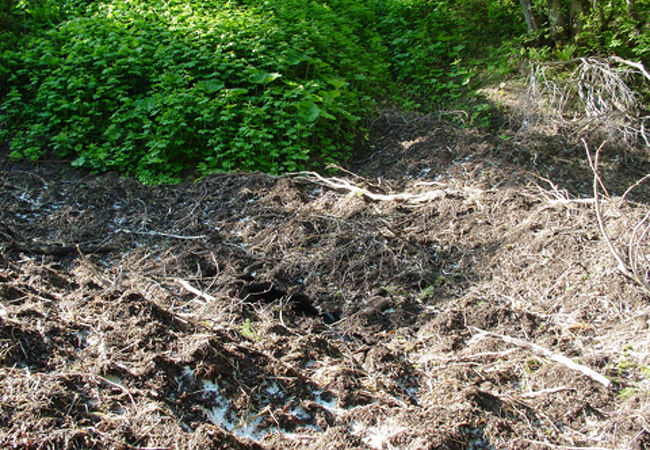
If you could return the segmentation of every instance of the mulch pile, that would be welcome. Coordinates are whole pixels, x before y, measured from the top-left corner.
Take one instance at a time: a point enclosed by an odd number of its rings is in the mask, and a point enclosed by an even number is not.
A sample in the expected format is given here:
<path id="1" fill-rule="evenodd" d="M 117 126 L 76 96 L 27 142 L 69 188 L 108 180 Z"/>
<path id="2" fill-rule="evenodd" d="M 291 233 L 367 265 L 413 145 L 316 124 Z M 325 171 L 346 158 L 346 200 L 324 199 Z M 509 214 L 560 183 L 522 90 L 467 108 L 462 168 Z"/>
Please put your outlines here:
<path id="1" fill-rule="evenodd" d="M 497 136 L 432 118 L 388 114 L 375 124 L 368 153 L 333 176 L 306 173 L 277 177 L 260 174 L 219 174 L 175 186 L 148 187 L 113 174 L 93 175 L 53 163 L 30 164 L 2 158 L 0 170 L 0 446 L 12 448 L 450 448 L 647 448 L 650 444 L 650 300 L 641 287 L 619 272 L 594 214 L 592 173 L 581 146 L 541 134 Z M 650 252 L 645 238 L 650 189 L 642 183 L 622 199 L 623 192 L 650 170 L 645 155 L 605 147 L 599 172 L 610 196 L 602 199 L 604 228 L 619 253 L 636 255 L 642 277 L 646 277 Z M 604 383 L 548 355 L 556 355 L 607 378 Z"/>

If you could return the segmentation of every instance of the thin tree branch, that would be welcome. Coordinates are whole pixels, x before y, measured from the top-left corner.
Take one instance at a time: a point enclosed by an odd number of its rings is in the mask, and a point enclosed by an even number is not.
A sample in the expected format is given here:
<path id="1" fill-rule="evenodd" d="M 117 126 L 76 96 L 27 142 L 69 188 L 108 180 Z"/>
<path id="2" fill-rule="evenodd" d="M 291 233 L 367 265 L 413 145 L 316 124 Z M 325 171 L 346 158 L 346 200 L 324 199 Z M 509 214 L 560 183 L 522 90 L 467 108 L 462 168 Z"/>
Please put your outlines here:
<path id="1" fill-rule="evenodd" d="M 186 281 L 182 279 L 176 279 L 176 282 L 185 289 L 191 293 L 208 301 L 208 302 L 212 302 L 216 301 L 216 298 L 195 288 Z"/>
<path id="2" fill-rule="evenodd" d="M 650 81 L 650 74 L 645 68 L 642 63 L 638 63 L 633 61 L 626 60 L 617 56 L 611 56 L 609 59 L 631 67 L 636 69 L 646 78 Z"/>
<path id="3" fill-rule="evenodd" d="M 476 332 L 479 339 L 483 336 L 488 336 L 500 339 L 504 342 L 522 347 L 532 351 L 565 366 L 570 369 L 577 371 L 608 388 L 612 388 L 612 382 L 606 377 L 596 372 L 592 369 L 583 365 L 576 363 L 566 356 L 553 352 L 548 349 L 531 342 L 512 337 L 491 332 L 474 327 L 468 327 Z"/>

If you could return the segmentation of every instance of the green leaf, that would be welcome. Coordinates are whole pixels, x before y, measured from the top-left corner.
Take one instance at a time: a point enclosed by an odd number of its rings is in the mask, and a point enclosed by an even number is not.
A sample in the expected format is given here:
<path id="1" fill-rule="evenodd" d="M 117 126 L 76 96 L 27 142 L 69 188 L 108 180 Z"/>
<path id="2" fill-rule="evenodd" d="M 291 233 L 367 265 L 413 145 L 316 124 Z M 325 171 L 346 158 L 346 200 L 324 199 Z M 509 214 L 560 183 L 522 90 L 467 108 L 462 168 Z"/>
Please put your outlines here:
<path id="1" fill-rule="evenodd" d="M 307 55 L 301 52 L 298 52 L 294 50 L 292 50 L 286 55 L 286 59 L 289 64 L 293 66 L 299 64 L 304 61 L 308 59 Z"/>
<path id="2" fill-rule="evenodd" d="M 341 92 L 338 90 L 331 90 L 327 91 L 319 91 L 318 93 L 319 95 L 322 99 L 323 103 L 327 104 L 331 104 L 337 98 L 341 96 Z"/>
<path id="3" fill-rule="evenodd" d="M 320 114 L 323 118 L 331 120 L 336 120 L 336 117 L 329 113 L 323 110 L 321 110 Z"/>
<path id="4" fill-rule="evenodd" d="M 304 120 L 308 122 L 313 122 L 317 120 L 321 112 L 321 109 L 314 102 L 310 101 L 303 101 L 296 105 L 298 112 L 299 116 Z"/>
<path id="5" fill-rule="evenodd" d="M 247 94 L 248 93 L 248 89 L 242 88 L 233 88 L 231 89 L 226 89 L 226 93 L 227 93 L 229 97 L 235 97 L 241 95 Z"/>
<path id="6" fill-rule="evenodd" d="M 72 161 L 71 165 L 75 167 L 81 167 L 86 163 L 86 159 L 85 156 L 81 156 L 79 157 L 73 161 Z"/>
<path id="7" fill-rule="evenodd" d="M 360 120 L 360 117 L 353 115 L 346 111 L 341 111 L 341 115 L 346 119 L 352 122 L 356 122 Z"/>
<path id="8" fill-rule="evenodd" d="M 261 84 L 265 85 L 270 83 L 276 79 L 281 77 L 282 75 L 278 73 L 269 73 L 260 71 L 252 75 L 249 79 L 252 82 L 256 84 Z"/>
<path id="9" fill-rule="evenodd" d="M 137 100 L 134 102 L 135 106 L 144 110 L 148 113 L 154 112 L 156 108 L 157 103 L 155 99 L 150 97 L 146 97 Z"/>
<path id="10" fill-rule="evenodd" d="M 344 87 L 348 85 L 348 82 L 344 81 L 345 80 L 336 79 L 328 77 L 322 77 L 324 81 L 331 85 L 337 90 L 339 90 Z"/>
<path id="11" fill-rule="evenodd" d="M 197 89 L 209 94 L 212 94 L 217 92 L 225 87 L 225 85 L 222 81 L 215 79 L 209 79 L 207 80 L 199 81 L 196 85 Z"/>

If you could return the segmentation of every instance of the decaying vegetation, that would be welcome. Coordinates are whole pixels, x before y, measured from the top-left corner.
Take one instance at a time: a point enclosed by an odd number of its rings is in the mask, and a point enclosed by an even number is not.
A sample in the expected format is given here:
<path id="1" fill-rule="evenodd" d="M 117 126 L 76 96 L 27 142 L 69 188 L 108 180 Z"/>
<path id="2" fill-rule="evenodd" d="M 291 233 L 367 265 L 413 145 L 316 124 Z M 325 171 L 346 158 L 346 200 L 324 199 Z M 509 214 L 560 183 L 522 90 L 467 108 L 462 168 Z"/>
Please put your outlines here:
<path id="1" fill-rule="evenodd" d="M 649 0 L 595 2 L 547 0 L 388 1 L 56 0 L 0 0 L 0 447 L 19 449 L 371 448 L 376 449 L 644 449 L 650 447 L 650 173 L 648 123 Z"/>
<path id="2" fill-rule="evenodd" d="M 260 174 L 223 174 L 176 186 L 145 187 L 112 174 L 92 175 L 45 162 L 35 166 L 3 160 L 1 180 L 0 356 L 1 360 L 0 443 L 19 448 L 645 448 L 650 441 L 650 304 L 643 288 L 620 272 L 612 247 L 642 284 L 648 281 L 648 187 L 641 179 L 650 166 L 638 153 L 603 146 L 591 167 L 581 144 L 534 133 L 496 136 L 424 116 L 389 113 L 374 125 L 372 154 L 333 177 L 304 173 L 276 177 Z"/>

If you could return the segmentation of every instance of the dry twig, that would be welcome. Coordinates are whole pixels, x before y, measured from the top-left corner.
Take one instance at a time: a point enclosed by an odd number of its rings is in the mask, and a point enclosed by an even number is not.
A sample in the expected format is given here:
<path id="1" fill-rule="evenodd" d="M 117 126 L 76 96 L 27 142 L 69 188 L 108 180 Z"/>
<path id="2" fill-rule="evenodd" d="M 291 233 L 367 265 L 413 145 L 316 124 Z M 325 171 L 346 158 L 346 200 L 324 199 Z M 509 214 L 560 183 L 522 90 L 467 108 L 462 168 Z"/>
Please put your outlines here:
<path id="1" fill-rule="evenodd" d="M 639 117 L 638 95 L 627 81 L 636 75 L 641 76 L 643 81 L 650 80 L 650 74 L 641 63 L 627 60 L 617 57 L 611 57 L 607 59 L 589 58 L 575 58 L 571 60 L 532 64 L 528 79 L 526 119 L 523 124 L 528 125 L 544 122 L 563 127 L 570 125 L 576 135 L 590 129 L 609 129 L 610 134 L 620 136 L 626 141 L 641 139 L 650 147 L 644 124 L 647 117 Z M 567 73 L 566 68 L 575 66 L 567 76 L 556 76 L 555 72 L 557 67 L 563 75 Z"/>
<path id="2" fill-rule="evenodd" d="M 154 236 L 158 236 L 182 240 L 195 240 L 207 238 L 207 236 L 205 235 L 187 236 L 169 233 L 156 231 L 152 230 L 144 231 L 136 231 L 122 228 L 115 231 L 115 233 L 123 232 L 129 234 L 133 234 Z"/>
<path id="3" fill-rule="evenodd" d="M 602 235 L 612 255 L 618 263 L 618 270 L 627 277 L 634 281 L 643 289 L 646 294 L 650 295 L 650 285 L 639 275 L 638 254 L 639 243 L 644 239 L 650 227 L 646 226 L 638 238 L 636 238 L 638 232 L 650 217 L 650 211 L 636 226 L 633 232 L 628 245 L 628 262 L 624 261 L 614 245 L 605 228 L 600 202 L 600 195 L 598 186 L 605 187 L 598 172 L 600 153 L 606 142 L 603 142 L 594 154 L 593 158 L 586 142 L 583 140 L 588 160 L 591 168 L 594 174 L 593 188 L 594 198 L 594 206 L 599 228 Z"/>
<path id="4" fill-rule="evenodd" d="M 520 397 L 527 398 L 532 398 L 540 396 L 544 396 L 546 395 L 569 390 L 573 390 L 572 388 L 565 386 L 559 386 L 561 387 L 543 389 L 538 391 L 529 392 L 521 394 L 520 393 Z"/>
<path id="5" fill-rule="evenodd" d="M 195 288 L 186 281 L 182 279 L 176 279 L 176 282 L 185 289 L 191 293 L 210 302 L 216 301 L 216 298 L 213 296 L 203 292 Z M 204 304 L 204 302 L 199 302 Z"/>
<path id="6" fill-rule="evenodd" d="M 479 189 L 472 189 L 460 190 L 444 189 L 432 190 L 421 193 L 412 193 L 404 192 L 396 194 L 377 194 L 356 185 L 344 178 L 334 177 L 327 178 L 315 172 L 300 172 L 297 175 L 306 180 L 315 183 L 337 190 L 344 190 L 361 195 L 373 201 L 401 201 L 413 204 L 421 204 L 448 196 L 462 194 L 474 196 L 485 192 Z"/>
<path id="7" fill-rule="evenodd" d="M 543 347 L 531 342 L 512 337 L 491 332 L 474 327 L 468 327 L 478 333 L 472 339 L 480 339 L 486 336 L 497 338 L 504 342 L 528 349 L 563 365 L 572 370 L 577 371 L 608 388 L 612 387 L 612 382 L 606 377 L 583 365 L 574 362 L 569 358 L 563 355 L 551 351 Z"/>

